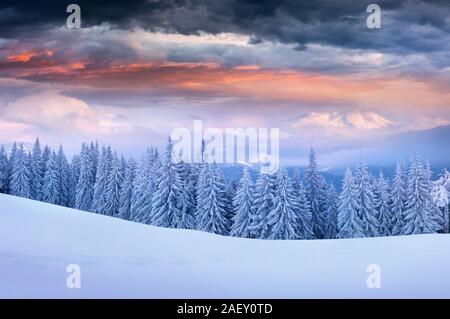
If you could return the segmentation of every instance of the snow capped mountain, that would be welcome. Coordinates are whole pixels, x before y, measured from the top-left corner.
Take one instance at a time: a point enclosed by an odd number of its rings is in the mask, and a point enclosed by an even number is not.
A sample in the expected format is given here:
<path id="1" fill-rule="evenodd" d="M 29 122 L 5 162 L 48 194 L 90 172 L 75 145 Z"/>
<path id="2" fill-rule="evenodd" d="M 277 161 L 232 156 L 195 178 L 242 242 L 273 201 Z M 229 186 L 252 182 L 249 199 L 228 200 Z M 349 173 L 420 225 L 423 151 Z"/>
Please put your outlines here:
<path id="1" fill-rule="evenodd" d="M 450 277 L 448 273 L 450 236 L 445 234 L 338 240 L 282 241 L 256 240 L 228 237 L 195 231 L 160 228 L 6 195 L 0 194 L 0 298 L 96 298 L 298 298 L 302 297 L 349 298 L 404 298 L 409 297 L 450 298 Z M 67 288 L 67 278 L 78 265 L 80 270 L 80 288 Z M 381 288 L 370 288 L 367 283 L 373 273 L 373 269 L 379 269 Z"/>
<path id="2" fill-rule="evenodd" d="M 361 130 L 370 130 L 382 128 L 391 125 L 395 125 L 396 123 L 387 119 L 380 115 L 374 112 L 353 111 L 355 112 L 341 113 L 336 112 L 324 113 L 315 113 L 317 112 L 310 113 L 298 121 L 292 126 L 297 128 L 308 127 L 347 128 Z"/>
<path id="3" fill-rule="evenodd" d="M 374 129 L 382 128 L 391 125 L 395 125 L 395 123 L 387 119 L 376 113 L 372 112 L 364 112 L 356 111 L 347 114 L 343 116 L 343 121 L 346 122 L 351 126 L 357 129 L 369 130 Z"/>

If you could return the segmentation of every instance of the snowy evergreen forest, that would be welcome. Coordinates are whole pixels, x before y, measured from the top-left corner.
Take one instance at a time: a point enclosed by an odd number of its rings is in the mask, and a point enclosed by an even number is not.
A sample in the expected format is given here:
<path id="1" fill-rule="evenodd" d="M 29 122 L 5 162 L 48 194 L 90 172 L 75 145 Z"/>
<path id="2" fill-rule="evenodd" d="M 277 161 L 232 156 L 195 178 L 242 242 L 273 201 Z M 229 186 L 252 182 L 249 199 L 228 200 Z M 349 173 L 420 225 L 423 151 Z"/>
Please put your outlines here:
<path id="1" fill-rule="evenodd" d="M 320 174 L 314 151 L 310 151 L 308 168 L 302 177 L 297 170 L 290 176 L 285 168 L 279 169 L 275 175 L 261 174 L 253 181 L 246 167 L 239 181 L 228 181 L 216 163 L 200 163 L 196 164 L 176 163 L 172 159 L 172 144 L 170 140 L 164 153 L 160 154 L 156 148 L 150 148 L 139 162 L 132 158 L 126 159 L 120 156 L 108 146 L 99 147 L 97 143 L 83 143 L 81 152 L 68 161 L 62 146 L 56 151 L 47 146 L 42 148 L 37 138 L 33 149 L 29 151 L 16 142 L 8 153 L 3 146 L 0 150 L 0 192 L 128 220 L 163 227 L 193 229 L 229 236 L 268 239 L 320 239 L 370 237 L 444 232 L 449 233 L 449 207 L 450 173 L 445 170 L 434 181 L 429 163 L 423 163 L 417 154 L 413 154 L 408 164 L 399 161 L 393 180 L 386 179 L 382 172 L 374 176 L 362 160 L 353 171 L 347 167 L 343 180 L 342 190 L 339 194 L 333 185 Z"/>

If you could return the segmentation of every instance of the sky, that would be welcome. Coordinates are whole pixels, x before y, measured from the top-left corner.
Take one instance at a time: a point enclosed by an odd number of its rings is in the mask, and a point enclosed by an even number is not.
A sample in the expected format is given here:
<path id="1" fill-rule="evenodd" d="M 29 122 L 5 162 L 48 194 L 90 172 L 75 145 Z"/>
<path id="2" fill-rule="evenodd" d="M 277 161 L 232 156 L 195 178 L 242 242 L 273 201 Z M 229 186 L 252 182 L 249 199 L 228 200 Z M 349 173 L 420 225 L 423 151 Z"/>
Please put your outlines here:
<path id="1" fill-rule="evenodd" d="M 194 120 L 201 120 L 206 128 L 280 128 L 281 160 L 288 164 L 304 164 L 309 147 L 315 147 L 325 166 L 352 159 L 366 146 L 402 132 L 428 129 L 450 124 L 450 4 L 448 0 L 356 1 L 352 0 L 284 1 L 229 0 L 207 1 L 148 0 L 106 1 L 76 1 L 81 8 L 82 29 L 69 29 L 66 25 L 68 1 L 15 1 L 3 0 L 0 4 L 0 142 L 7 143 L 14 140 L 30 143 L 38 136 L 45 142 L 55 145 L 63 143 L 68 153 L 78 150 L 81 141 L 94 139 L 113 146 L 124 153 L 139 153 L 151 144 L 161 147 L 174 128 L 193 128 Z M 381 7 L 381 29 L 369 29 L 366 24 L 368 4 L 373 2 Z"/>

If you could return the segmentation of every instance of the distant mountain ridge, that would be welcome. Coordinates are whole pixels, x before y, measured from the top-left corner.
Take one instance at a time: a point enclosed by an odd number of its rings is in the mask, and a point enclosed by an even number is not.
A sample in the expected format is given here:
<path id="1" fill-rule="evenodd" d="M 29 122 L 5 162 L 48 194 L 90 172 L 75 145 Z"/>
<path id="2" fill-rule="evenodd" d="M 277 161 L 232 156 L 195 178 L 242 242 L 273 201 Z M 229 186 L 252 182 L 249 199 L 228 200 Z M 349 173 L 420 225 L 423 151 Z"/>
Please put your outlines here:
<path id="1" fill-rule="evenodd" d="M 368 150 L 366 157 L 370 164 L 393 164 L 402 159 L 407 161 L 413 152 L 417 152 L 424 161 L 428 160 L 433 165 L 446 167 L 450 166 L 450 125 L 445 125 L 422 131 L 414 131 L 402 133 L 391 137 L 381 142 Z"/>

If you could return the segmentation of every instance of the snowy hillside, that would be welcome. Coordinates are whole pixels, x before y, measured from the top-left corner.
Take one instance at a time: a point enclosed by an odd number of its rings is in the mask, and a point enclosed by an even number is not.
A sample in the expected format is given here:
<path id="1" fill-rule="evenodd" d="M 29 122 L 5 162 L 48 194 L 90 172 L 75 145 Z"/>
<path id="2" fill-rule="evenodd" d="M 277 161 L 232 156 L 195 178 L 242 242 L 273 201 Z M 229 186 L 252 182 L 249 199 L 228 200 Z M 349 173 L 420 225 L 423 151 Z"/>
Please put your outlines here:
<path id="1" fill-rule="evenodd" d="M 89 297 L 223 298 L 228 297 L 233 298 L 368 297 L 450 297 L 450 235 L 428 235 L 363 239 L 307 241 L 271 241 L 224 237 L 202 232 L 159 228 L 5 195 L 0 195 L 0 297 L 58 297 L 62 298 Z M 66 267 L 70 264 L 78 264 L 81 268 L 81 289 L 68 289 L 66 285 Z M 381 288 L 369 289 L 365 281 L 369 275 L 366 271 L 368 264 L 378 264 L 381 268 Z"/>

